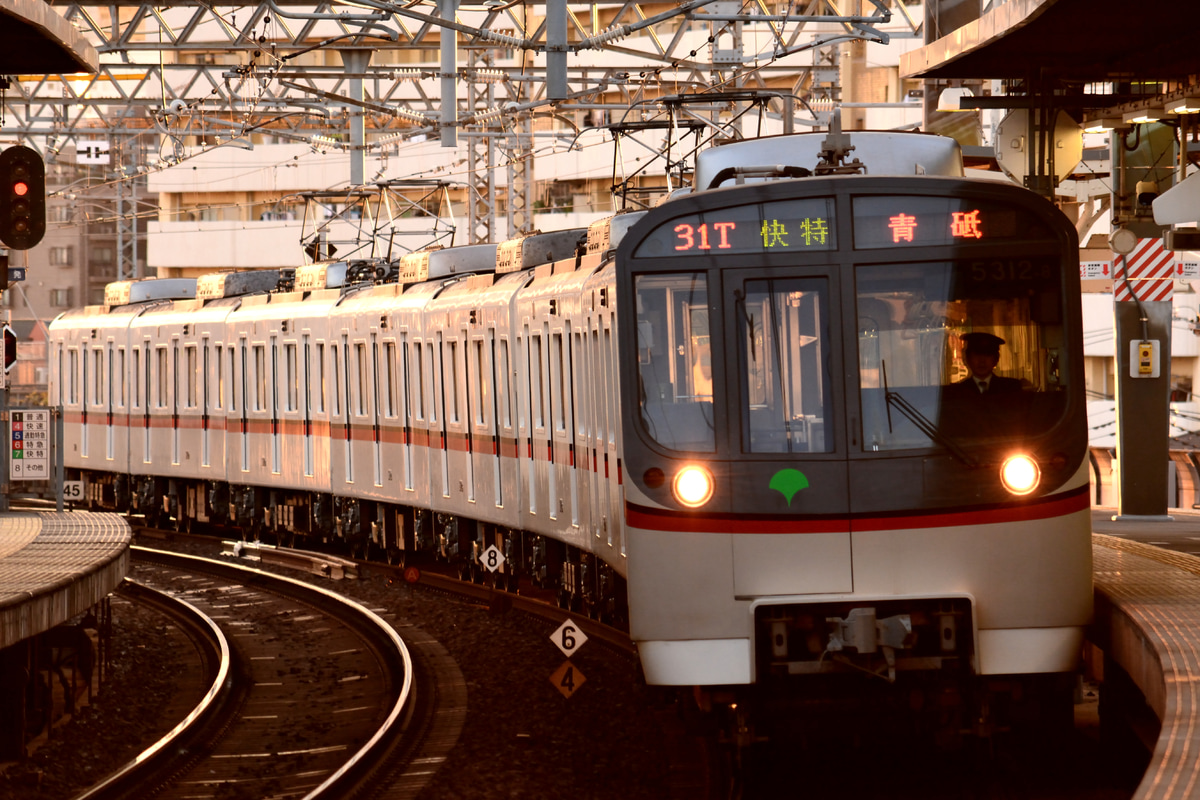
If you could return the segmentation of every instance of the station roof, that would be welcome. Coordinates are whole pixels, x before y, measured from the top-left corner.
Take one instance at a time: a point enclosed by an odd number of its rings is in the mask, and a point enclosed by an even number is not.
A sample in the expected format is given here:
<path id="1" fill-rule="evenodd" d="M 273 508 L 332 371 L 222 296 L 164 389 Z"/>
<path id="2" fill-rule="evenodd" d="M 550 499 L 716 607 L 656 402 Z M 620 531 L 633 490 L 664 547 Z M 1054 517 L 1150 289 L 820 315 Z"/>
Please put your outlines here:
<path id="1" fill-rule="evenodd" d="M 0 0 L 0 74 L 11 75 L 16 74 L 95 73 L 98 69 L 98 53 L 83 34 L 41 0 Z"/>
<path id="2" fill-rule="evenodd" d="M 1200 71 L 1200 48 L 1196 47 L 1195 26 L 1188 21 L 1191 4 L 1170 0 L 1044 0 L 1010 0 L 977 19 L 919 49 L 902 56 L 900 70 L 903 76 L 945 79 L 1027 79 L 1038 75 L 1052 80 L 1088 82 L 1156 80 L 1181 80 Z"/>

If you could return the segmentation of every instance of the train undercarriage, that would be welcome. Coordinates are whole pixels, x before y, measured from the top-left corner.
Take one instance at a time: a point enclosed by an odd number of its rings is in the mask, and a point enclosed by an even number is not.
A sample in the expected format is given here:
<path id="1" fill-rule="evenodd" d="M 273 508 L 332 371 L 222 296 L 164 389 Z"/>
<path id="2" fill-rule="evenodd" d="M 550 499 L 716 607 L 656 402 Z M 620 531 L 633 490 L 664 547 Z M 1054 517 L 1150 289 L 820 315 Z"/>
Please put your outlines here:
<path id="1" fill-rule="evenodd" d="M 316 493 L 234 484 L 69 470 L 69 479 L 84 481 L 87 508 L 141 515 L 150 527 L 168 527 L 188 533 L 197 525 L 237 529 L 244 538 L 278 546 L 336 551 L 350 557 L 401 565 L 427 563 L 441 564 L 457 571 L 459 578 L 517 593 L 523 580 L 536 589 L 555 593 L 559 606 L 621 627 L 627 623 L 627 610 L 623 578 L 598 557 L 545 536 L 409 506 Z"/>

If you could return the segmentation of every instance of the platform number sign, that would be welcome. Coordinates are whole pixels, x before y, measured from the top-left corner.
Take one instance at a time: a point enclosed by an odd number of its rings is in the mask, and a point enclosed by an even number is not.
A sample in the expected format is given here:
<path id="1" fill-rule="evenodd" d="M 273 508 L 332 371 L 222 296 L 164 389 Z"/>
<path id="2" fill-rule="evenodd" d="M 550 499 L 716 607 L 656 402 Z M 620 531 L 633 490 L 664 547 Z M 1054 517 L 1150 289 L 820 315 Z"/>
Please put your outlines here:
<path id="1" fill-rule="evenodd" d="M 573 620 L 568 619 L 550 636 L 551 640 L 568 658 L 586 643 L 588 637 Z M 586 679 L 582 673 L 568 660 L 564 662 L 551 674 L 550 679 L 552 683 L 564 697 L 569 698 L 582 686 Z"/>
<path id="2" fill-rule="evenodd" d="M 549 678 L 552 683 L 565 698 L 569 699 L 583 684 L 586 680 L 585 676 L 568 660 L 563 663 Z"/>
<path id="3" fill-rule="evenodd" d="M 568 657 L 574 654 L 588 639 L 585 633 L 571 619 L 565 620 L 550 638 L 559 649 Z"/>
<path id="4" fill-rule="evenodd" d="M 479 557 L 479 561 L 489 572 L 494 573 L 503 565 L 505 558 L 499 549 L 493 543 L 481 553 Z"/>
<path id="5" fill-rule="evenodd" d="M 11 467 L 10 474 L 12 480 L 45 480 L 49 478 L 49 410 L 12 410 L 10 419 Z"/>

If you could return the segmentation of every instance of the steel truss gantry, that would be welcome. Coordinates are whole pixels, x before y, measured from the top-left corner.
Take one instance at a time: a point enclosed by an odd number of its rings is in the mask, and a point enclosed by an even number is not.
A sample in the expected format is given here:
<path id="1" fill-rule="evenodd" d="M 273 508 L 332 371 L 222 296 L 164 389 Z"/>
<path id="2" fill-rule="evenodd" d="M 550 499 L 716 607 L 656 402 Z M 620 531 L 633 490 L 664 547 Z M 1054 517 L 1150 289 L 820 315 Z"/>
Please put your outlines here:
<path id="1" fill-rule="evenodd" d="M 149 164 L 113 164 L 114 175 L 168 167 L 207 147 L 244 143 L 254 133 L 340 148 L 351 152 L 350 186 L 363 184 L 362 154 L 384 152 L 416 137 L 438 138 L 448 147 L 467 140 L 472 242 L 491 238 L 498 185 L 508 186 L 508 220 L 519 229 L 529 226 L 536 117 L 592 112 L 620 120 L 666 118 L 678 111 L 717 127 L 720 112 L 746 104 L 727 100 L 666 108 L 658 98 L 731 89 L 773 92 L 760 106 L 775 115 L 794 113 L 788 101 L 836 100 L 837 88 L 821 58 L 790 59 L 799 53 L 853 40 L 888 41 L 876 27 L 899 15 L 911 36 L 920 29 L 901 0 L 802 0 L 798 2 L 695 0 L 680 3 L 489 0 L 478 4 L 449 0 L 342 0 L 338 3 L 276 0 L 240 5 L 218 5 L 192 0 L 153 5 L 122 0 L 102 6 L 70 2 L 53 8 L 87 34 L 101 56 L 97 74 L 12 76 L 4 96 L 0 138 L 22 141 L 52 157 L 65 146 L 99 138 L 120 142 L 147 136 L 153 144 L 113 147 L 115 153 L 160 152 Z M 870 13 L 843 13 L 846 6 L 863 7 Z"/>

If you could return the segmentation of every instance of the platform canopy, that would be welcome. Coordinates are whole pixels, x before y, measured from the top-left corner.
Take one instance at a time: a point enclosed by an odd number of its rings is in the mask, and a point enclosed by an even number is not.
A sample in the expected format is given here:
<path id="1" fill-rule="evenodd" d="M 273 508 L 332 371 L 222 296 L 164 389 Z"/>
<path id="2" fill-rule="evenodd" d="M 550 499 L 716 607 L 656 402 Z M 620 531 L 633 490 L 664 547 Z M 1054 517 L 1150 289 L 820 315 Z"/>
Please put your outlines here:
<path id="1" fill-rule="evenodd" d="M 1010 0 L 902 58 L 901 72 L 908 77 L 946 78 L 1023 79 L 1035 71 L 1058 80 L 1096 81 L 1177 78 L 1200 72 L 1200 48 L 1196 47 L 1195 24 L 1188 18 L 1196 9 L 1178 0 L 1062 0 Z"/>
<path id="2" fill-rule="evenodd" d="M 98 53 L 83 34 L 53 10 L 51 6 L 40 0 L 0 0 L 0 75 L 76 73 L 95 73 L 98 69 Z"/>

